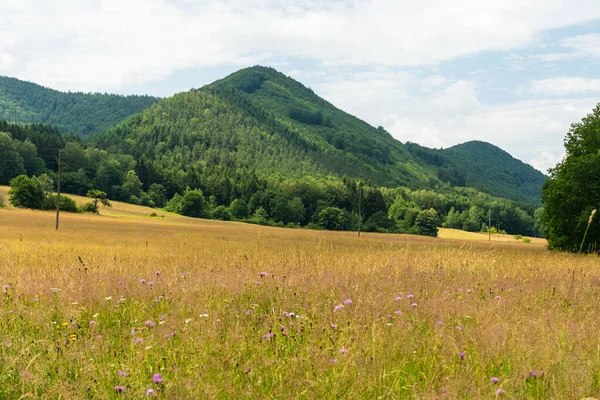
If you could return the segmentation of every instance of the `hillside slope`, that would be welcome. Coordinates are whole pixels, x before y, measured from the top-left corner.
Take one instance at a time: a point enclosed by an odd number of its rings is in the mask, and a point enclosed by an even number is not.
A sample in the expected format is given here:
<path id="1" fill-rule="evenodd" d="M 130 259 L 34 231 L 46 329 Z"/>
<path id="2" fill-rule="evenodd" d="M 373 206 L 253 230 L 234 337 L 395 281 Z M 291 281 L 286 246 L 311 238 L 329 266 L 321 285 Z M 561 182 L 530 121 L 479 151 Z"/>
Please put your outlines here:
<path id="1" fill-rule="evenodd" d="M 431 149 L 412 143 L 406 144 L 409 151 L 437 171 L 437 176 L 443 181 L 458 186 L 472 187 L 495 196 L 536 204 L 540 204 L 541 188 L 548 177 L 532 167 L 513 157 L 508 153 L 490 143 L 479 141 L 471 141 L 443 149 Z"/>
<path id="2" fill-rule="evenodd" d="M 58 126 L 64 132 L 74 132 L 81 135 L 104 131 L 130 115 L 140 112 L 159 99 L 149 96 L 124 96 L 111 94 L 89 93 L 66 93 L 54 90 L 32 83 L 12 78 L 0 76 L 0 118 L 11 122 L 28 123 L 46 123 Z"/>

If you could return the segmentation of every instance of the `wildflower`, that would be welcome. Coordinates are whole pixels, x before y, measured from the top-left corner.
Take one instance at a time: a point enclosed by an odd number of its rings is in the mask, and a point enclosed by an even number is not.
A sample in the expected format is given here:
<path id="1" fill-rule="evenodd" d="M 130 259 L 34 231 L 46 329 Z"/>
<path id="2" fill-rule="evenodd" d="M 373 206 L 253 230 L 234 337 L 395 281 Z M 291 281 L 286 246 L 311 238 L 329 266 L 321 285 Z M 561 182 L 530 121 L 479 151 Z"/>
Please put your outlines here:
<path id="1" fill-rule="evenodd" d="M 160 271 L 157 270 L 155 273 L 158 277 L 160 275 Z"/>
<path id="2" fill-rule="evenodd" d="M 337 325 L 332 323 L 330 326 L 331 328 L 335 330 L 336 328 L 337 330 Z"/>
<path id="3" fill-rule="evenodd" d="M 92 320 L 89 322 L 90 327 L 94 327 L 97 323 L 96 321 Z"/>
<path id="4" fill-rule="evenodd" d="M 9 284 L 8 286 L 7 284 L 3 286 L 3 288 L 6 292 L 9 288 Z"/>
<path id="5" fill-rule="evenodd" d="M 142 278 L 143 279 L 141 279 L 138 281 L 142 284 L 145 284 L 146 282 L 146 280 Z"/>
<path id="6" fill-rule="evenodd" d="M 124 371 L 120 370 L 117 371 L 119 372 L 117 372 L 120 377 L 127 377 L 128 375 L 129 374 Z"/>
<path id="7" fill-rule="evenodd" d="M 263 336 L 266 339 L 270 339 L 274 337 L 274 334 L 271 332 L 268 333 Z"/>
<path id="8" fill-rule="evenodd" d="M 293 318 L 296 316 L 294 312 L 289 312 L 288 315 L 288 317 Z"/>
<path id="9" fill-rule="evenodd" d="M 465 358 L 465 354 L 464 352 L 460 352 L 459 354 L 459 358 L 462 360 L 466 359 Z"/>
<path id="10" fill-rule="evenodd" d="M 497 295 L 495 296 L 495 300 L 499 301 L 500 299 L 501 301 L 501 296 Z"/>
<path id="11" fill-rule="evenodd" d="M 344 307 L 341 305 L 337 305 L 334 307 L 334 311 L 338 311 L 342 309 Z"/>
<path id="12" fill-rule="evenodd" d="M 109 297 L 105 297 L 105 301 L 106 300 L 108 301 L 112 299 L 112 296 L 107 296 Z"/>
<path id="13" fill-rule="evenodd" d="M 393 313 L 397 316 L 401 316 L 403 314 L 402 311 L 398 310 Z"/>
<path id="14" fill-rule="evenodd" d="M 162 321 L 166 320 L 166 315 L 161 315 L 160 320 Z"/>
<path id="15" fill-rule="evenodd" d="M 597 211 L 596 209 L 593 209 L 591 213 L 589 218 L 588 225 L 591 224 L 592 221 Z"/>
<path id="16" fill-rule="evenodd" d="M 134 342 L 135 343 L 137 344 L 143 342 L 143 339 L 139 337 L 135 339 Z"/>
<path id="17" fill-rule="evenodd" d="M 415 297 L 414 296 L 413 294 L 409 294 L 408 296 L 407 294 L 407 299 L 411 299 Z"/>
<path id="18" fill-rule="evenodd" d="M 252 309 L 248 309 L 246 312 L 247 315 L 251 314 L 253 311 Z"/>
<path id="19" fill-rule="evenodd" d="M 458 331 L 462 331 L 462 327 L 461 327 L 457 325 L 456 327 L 455 325 L 455 329 Z"/>
<path id="20" fill-rule="evenodd" d="M 412 307 L 414 308 L 417 307 L 418 304 L 416 303 L 412 303 L 411 306 Z"/>
<path id="21" fill-rule="evenodd" d="M 497 389 L 499 390 L 495 390 L 497 391 L 495 392 L 497 396 L 503 396 L 505 393 L 506 392 L 502 389 Z"/>
<path id="22" fill-rule="evenodd" d="M 114 389 L 116 393 L 121 393 L 125 391 L 125 387 L 123 386 L 115 386 Z"/>
<path id="23" fill-rule="evenodd" d="M 162 378 L 161 374 L 157 373 L 155 374 L 154 374 L 152 378 L 153 382 L 159 384 L 163 382 L 163 378 Z"/>
<path id="24" fill-rule="evenodd" d="M 190 318 L 186 319 L 185 320 L 185 324 L 187 324 L 191 322 L 193 320 Z"/>
<path id="25" fill-rule="evenodd" d="M 286 326 L 280 325 L 279 330 L 282 332 L 284 332 L 286 328 L 284 327 Z"/>
<path id="26" fill-rule="evenodd" d="M 152 321 L 151 320 L 147 320 L 144 324 L 146 327 L 151 328 L 155 327 L 156 324 Z"/>
<path id="27" fill-rule="evenodd" d="M 263 278 L 267 276 L 268 274 L 268 273 L 264 271 L 260 273 L 260 277 Z"/>
<path id="28" fill-rule="evenodd" d="M 349 305 L 353 303 L 354 302 L 350 299 L 345 300 L 344 303 L 343 301 L 344 305 Z"/>
<path id="29" fill-rule="evenodd" d="M 492 384 L 496 384 L 500 382 L 500 379 L 496 377 L 492 377 L 490 380 L 490 381 Z"/>
<path id="30" fill-rule="evenodd" d="M 393 319 L 392 318 L 392 315 L 390 314 L 388 314 L 386 318 L 389 320 Z"/>
<path id="31" fill-rule="evenodd" d="M 340 354 L 344 354 L 348 353 L 348 349 L 346 348 L 341 348 L 339 351 Z"/>
<path id="32" fill-rule="evenodd" d="M 256 281 L 255 284 L 257 285 L 261 285 L 261 282 L 260 281 Z"/>
<path id="33" fill-rule="evenodd" d="M 153 286 L 155 283 L 152 281 L 148 282 L 149 287 L 150 286 Z"/>
<path id="34" fill-rule="evenodd" d="M 440 326 L 439 327 L 443 326 L 443 321 L 439 320 L 437 321 L 436 322 L 436 326 Z"/>
<path id="35" fill-rule="evenodd" d="M 199 317 L 202 318 L 207 318 L 208 316 L 208 314 L 206 313 L 204 314 L 200 314 Z"/>
<path id="36" fill-rule="evenodd" d="M 58 288 L 51 288 L 50 290 L 55 293 L 59 292 L 61 290 Z"/>
<path id="37" fill-rule="evenodd" d="M 331 363 L 336 364 L 338 363 L 338 359 L 335 358 L 331 360 Z"/>
<path id="38" fill-rule="evenodd" d="M 403 297 L 401 296 L 397 296 L 395 299 L 395 301 L 399 301 L 403 299 Z"/>
<path id="39" fill-rule="evenodd" d="M 531 370 L 529 375 L 531 378 L 535 378 L 534 379 L 538 377 L 538 375 L 537 371 L 533 370 Z"/>
<path id="40" fill-rule="evenodd" d="M 155 392 L 152 388 L 148 388 L 150 389 L 147 389 L 145 393 L 147 397 L 148 396 L 152 396 Z"/>

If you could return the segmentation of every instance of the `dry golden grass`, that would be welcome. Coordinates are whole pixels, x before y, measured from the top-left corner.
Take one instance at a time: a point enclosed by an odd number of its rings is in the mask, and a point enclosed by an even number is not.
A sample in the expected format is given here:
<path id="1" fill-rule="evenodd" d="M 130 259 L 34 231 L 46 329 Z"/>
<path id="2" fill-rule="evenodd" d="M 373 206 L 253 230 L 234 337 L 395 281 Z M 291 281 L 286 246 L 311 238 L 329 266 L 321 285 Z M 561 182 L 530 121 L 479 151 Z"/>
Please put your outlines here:
<path id="1" fill-rule="evenodd" d="M 597 257 L 551 253 L 540 243 L 468 241 L 458 237 L 434 239 L 413 236 L 345 233 L 271 228 L 235 223 L 195 220 L 169 214 L 165 219 L 145 217 L 149 210 L 115 203 L 113 210 L 103 209 L 101 216 L 62 214 L 60 231 L 55 233 L 53 213 L 0 208 L 0 284 L 4 293 L 0 319 L 0 398 L 145 398 L 147 389 L 155 390 L 153 396 L 171 399 L 226 398 L 482 398 L 509 397 L 577 399 L 600 394 L 600 346 L 599 323 L 600 263 Z M 162 383 L 152 382 L 153 374 L 161 374 Z"/>

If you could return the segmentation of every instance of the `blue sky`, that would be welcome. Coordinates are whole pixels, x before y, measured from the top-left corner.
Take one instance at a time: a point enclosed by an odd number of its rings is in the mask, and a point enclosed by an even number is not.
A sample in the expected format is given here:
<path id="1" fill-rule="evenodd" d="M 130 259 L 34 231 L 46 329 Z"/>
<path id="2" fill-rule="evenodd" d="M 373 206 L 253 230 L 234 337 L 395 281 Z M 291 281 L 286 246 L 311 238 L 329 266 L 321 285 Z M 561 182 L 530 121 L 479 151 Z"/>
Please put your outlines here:
<path id="1" fill-rule="evenodd" d="M 458 2 L 427 0 L 344 0 L 328 1 L 306 0 L 229 0 L 215 1 L 171 0 L 65 0 L 58 2 L 0 0 L 0 75 L 14 76 L 61 90 L 150 94 L 164 96 L 205 85 L 238 69 L 255 64 L 269 65 L 309 86 L 328 101 L 376 126 L 381 125 L 400 141 L 411 141 L 434 147 L 447 147 L 469 140 L 483 140 L 496 144 L 516 157 L 543 170 L 556 164 L 563 155 L 562 141 L 571 123 L 582 119 L 600 100 L 600 1 L 594 0 L 502 0 L 465 0 Z"/>

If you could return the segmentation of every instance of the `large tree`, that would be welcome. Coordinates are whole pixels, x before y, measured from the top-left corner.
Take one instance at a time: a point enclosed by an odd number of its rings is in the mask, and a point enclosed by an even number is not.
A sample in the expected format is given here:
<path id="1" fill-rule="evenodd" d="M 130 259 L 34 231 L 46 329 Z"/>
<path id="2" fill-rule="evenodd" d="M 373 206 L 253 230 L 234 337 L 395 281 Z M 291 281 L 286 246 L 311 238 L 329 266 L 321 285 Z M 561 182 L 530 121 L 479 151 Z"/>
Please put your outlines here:
<path id="1" fill-rule="evenodd" d="M 585 251 L 598 251 L 600 247 L 600 220 L 596 214 L 595 219 L 590 217 L 592 210 L 600 207 L 600 104 L 580 122 L 572 124 L 564 142 L 567 156 L 556 167 L 550 170 L 550 179 L 545 183 L 542 193 L 542 199 L 545 205 L 543 220 L 548 230 L 547 235 L 549 248 L 570 251 L 577 251 L 581 248 Z M 584 244 L 582 242 L 589 225 L 589 229 Z"/>

